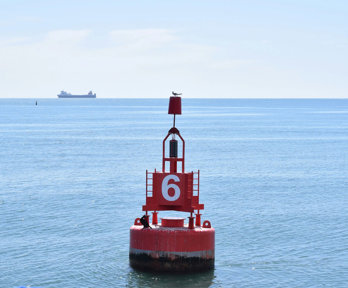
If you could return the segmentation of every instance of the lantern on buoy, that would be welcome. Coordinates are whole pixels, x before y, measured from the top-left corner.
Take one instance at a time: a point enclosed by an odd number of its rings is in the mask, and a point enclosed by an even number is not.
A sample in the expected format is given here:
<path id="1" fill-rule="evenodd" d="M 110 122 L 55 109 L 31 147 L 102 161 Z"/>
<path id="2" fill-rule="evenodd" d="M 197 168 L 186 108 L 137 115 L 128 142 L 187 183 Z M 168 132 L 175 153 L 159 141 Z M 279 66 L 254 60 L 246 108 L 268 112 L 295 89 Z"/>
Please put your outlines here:
<path id="1" fill-rule="evenodd" d="M 173 126 L 163 140 L 162 153 L 162 171 L 146 172 L 146 204 L 141 208 L 146 214 L 141 218 L 136 218 L 134 224 L 130 229 L 130 249 L 129 253 L 130 265 L 136 269 L 160 272 L 195 272 L 213 269 L 215 257 L 215 230 L 207 220 L 202 223 L 200 211 L 204 209 L 204 204 L 199 203 L 199 172 L 185 172 L 185 142 L 179 131 L 175 126 L 175 115 L 181 115 L 181 97 L 176 96 L 170 97 L 168 113 L 174 115 Z M 169 211 L 167 210 L 186 212 L 191 213 L 185 225 L 185 218 L 175 217 L 168 217 L 162 218 L 159 224 L 158 219 L 158 211 Z M 164 149 L 169 142 L 169 153 Z M 150 225 L 150 211 L 152 211 L 152 220 Z"/>

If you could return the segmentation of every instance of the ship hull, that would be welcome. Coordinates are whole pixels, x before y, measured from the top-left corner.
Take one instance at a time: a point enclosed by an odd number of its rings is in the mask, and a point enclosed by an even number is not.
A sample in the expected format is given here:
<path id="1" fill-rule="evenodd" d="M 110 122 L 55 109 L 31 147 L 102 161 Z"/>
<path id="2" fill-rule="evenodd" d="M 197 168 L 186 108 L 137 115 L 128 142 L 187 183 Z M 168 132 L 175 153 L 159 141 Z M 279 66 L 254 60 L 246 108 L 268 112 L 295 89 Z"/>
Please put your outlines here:
<path id="1" fill-rule="evenodd" d="M 59 99 L 60 98 L 96 98 L 96 94 L 91 94 L 93 95 L 57 95 Z"/>

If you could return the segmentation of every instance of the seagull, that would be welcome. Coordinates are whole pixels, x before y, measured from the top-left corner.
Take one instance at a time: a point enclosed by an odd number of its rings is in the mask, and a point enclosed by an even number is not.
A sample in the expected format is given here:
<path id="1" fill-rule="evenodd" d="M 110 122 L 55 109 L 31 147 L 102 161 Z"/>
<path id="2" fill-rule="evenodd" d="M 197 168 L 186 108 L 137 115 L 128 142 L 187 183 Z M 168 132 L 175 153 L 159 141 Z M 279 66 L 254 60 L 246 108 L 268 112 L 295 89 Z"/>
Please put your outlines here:
<path id="1" fill-rule="evenodd" d="M 182 93 L 175 93 L 173 90 L 172 93 L 175 97 L 176 96 L 182 95 Z"/>

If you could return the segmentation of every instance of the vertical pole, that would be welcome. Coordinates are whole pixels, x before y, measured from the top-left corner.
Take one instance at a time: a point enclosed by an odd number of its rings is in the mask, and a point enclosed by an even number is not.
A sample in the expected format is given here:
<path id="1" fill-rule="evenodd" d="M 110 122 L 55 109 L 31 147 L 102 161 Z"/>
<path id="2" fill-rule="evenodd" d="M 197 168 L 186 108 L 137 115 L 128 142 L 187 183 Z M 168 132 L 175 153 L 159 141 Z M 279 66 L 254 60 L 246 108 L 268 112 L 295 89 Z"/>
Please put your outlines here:
<path id="1" fill-rule="evenodd" d="M 146 213 L 145 217 L 147 222 L 150 223 L 149 221 L 149 217 L 148 212 L 146 209 Z"/>
<path id="2" fill-rule="evenodd" d="M 170 173 L 177 173 L 177 159 L 175 158 L 173 158 L 169 160 L 170 162 Z"/>
<path id="3" fill-rule="evenodd" d="M 189 224 L 188 228 L 190 229 L 194 229 L 194 219 L 192 211 L 189 218 L 188 216 L 189 220 Z"/>
<path id="4" fill-rule="evenodd" d="M 158 219 L 157 215 L 158 217 L 158 212 L 154 211 L 155 212 L 152 212 L 153 215 L 152 219 L 152 223 L 153 225 L 157 225 L 158 223 Z"/>
<path id="5" fill-rule="evenodd" d="M 196 221 L 195 225 L 199 227 L 201 226 L 201 214 L 199 213 L 199 209 L 195 215 L 196 215 L 196 220 L 195 223 Z"/>
<path id="6" fill-rule="evenodd" d="M 165 138 L 163 141 L 162 148 L 163 152 L 161 153 L 163 153 L 162 158 L 162 171 L 164 174 L 165 170 Z"/>
<path id="7" fill-rule="evenodd" d="M 148 170 L 146 170 L 146 200 L 148 196 Z"/>
<path id="8" fill-rule="evenodd" d="M 197 182 L 198 180 L 197 184 L 199 185 L 197 185 L 198 191 L 198 200 L 199 198 L 200 183 L 200 170 L 198 170 L 198 177 Z"/>
<path id="9" fill-rule="evenodd" d="M 182 144 L 183 148 L 182 146 L 182 152 L 183 150 L 182 155 L 182 173 L 184 173 L 185 169 L 185 143 L 183 140 Z"/>

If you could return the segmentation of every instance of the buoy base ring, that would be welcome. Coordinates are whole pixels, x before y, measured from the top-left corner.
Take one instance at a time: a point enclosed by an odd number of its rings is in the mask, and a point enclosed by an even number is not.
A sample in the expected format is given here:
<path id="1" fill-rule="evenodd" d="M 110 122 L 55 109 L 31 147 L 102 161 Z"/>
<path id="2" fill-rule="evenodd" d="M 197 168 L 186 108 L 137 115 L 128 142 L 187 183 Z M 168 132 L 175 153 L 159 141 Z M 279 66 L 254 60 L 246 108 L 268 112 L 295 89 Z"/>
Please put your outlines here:
<path id="1" fill-rule="evenodd" d="M 134 224 L 130 229 L 130 243 L 129 258 L 131 267 L 135 269 L 154 272 L 166 272 L 183 273 L 200 272 L 210 270 L 214 268 L 215 252 L 215 231 L 213 227 L 208 228 L 198 227 L 191 229 L 186 225 L 183 227 L 164 227 L 161 225 L 152 225 L 151 228 L 144 228 Z"/>
<path id="2" fill-rule="evenodd" d="M 167 252 L 160 252 L 155 253 L 152 251 L 134 251 L 138 249 L 131 249 L 129 254 L 130 266 L 135 269 L 144 271 L 159 272 L 182 273 L 187 273 L 208 271 L 214 269 L 214 258 L 207 258 L 205 254 L 213 254 L 213 251 L 199 251 L 200 255 L 190 257 L 186 251 L 185 256 L 171 253 Z M 196 251 L 193 255 L 198 253 Z"/>

